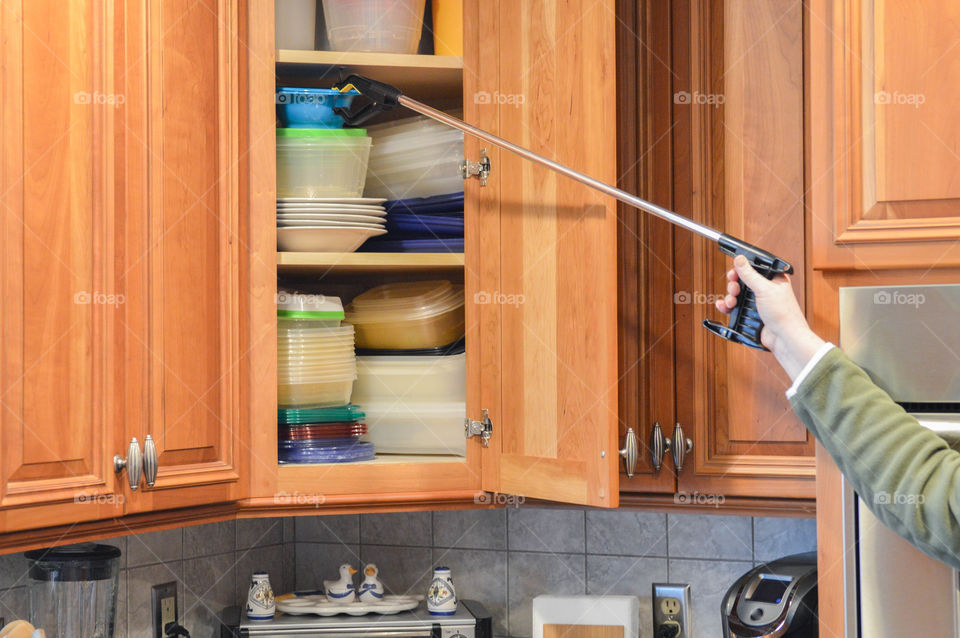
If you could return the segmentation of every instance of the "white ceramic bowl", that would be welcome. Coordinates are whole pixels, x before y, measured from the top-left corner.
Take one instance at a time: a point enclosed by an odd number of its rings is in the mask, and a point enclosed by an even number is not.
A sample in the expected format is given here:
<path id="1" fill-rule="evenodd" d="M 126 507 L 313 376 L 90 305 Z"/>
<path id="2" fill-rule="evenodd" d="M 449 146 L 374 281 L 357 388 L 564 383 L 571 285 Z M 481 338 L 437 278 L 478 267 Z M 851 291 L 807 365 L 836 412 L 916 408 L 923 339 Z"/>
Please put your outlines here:
<path id="1" fill-rule="evenodd" d="M 382 229 L 355 227 L 330 227 L 324 228 L 296 226 L 292 227 L 278 228 L 277 233 L 278 248 L 282 251 L 301 252 L 354 252 L 369 238 L 386 234 L 386 230 Z"/>

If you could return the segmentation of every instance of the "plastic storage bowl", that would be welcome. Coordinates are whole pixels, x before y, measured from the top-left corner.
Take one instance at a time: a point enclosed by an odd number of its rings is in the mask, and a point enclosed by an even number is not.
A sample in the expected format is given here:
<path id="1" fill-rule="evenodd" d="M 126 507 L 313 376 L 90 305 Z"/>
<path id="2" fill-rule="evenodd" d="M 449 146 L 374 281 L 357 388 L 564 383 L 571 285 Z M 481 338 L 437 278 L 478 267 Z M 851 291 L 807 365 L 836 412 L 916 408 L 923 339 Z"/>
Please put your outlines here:
<path id="1" fill-rule="evenodd" d="M 447 281 L 428 281 L 388 284 L 374 288 L 360 295 L 345 309 L 346 321 L 354 326 L 356 345 L 361 348 L 384 349 L 413 349 L 438 347 L 454 342 L 464 335 L 464 303 L 463 286 L 453 286 Z"/>
<path id="2" fill-rule="evenodd" d="M 363 129 L 277 128 L 276 162 L 277 166 L 277 195 L 281 198 L 293 197 L 306 198 L 351 198 L 360 197 L 364 188 L 371 141 Z"/>
<path id="3" fill-rule="evenodd" d="M 413 54 L 417 52 L 423 26 L 425 0 L 323 0 L 323 7 L 328 37 L 333 51 L 363 51 Z"/>
<path id="4" fill-rule="evenodd" d="M 289 128 L 319 128 L 338 129 L 343 127 L 343 118 L 333 112 L 333 107 L 342 107 L 349 108 L 354 98 L 360 92 L 354 91 L 343 93 L 335 89 L 302 88 L 294 87 L 279 87 L 276 94 L 277 116 L 283 126 Z"/>

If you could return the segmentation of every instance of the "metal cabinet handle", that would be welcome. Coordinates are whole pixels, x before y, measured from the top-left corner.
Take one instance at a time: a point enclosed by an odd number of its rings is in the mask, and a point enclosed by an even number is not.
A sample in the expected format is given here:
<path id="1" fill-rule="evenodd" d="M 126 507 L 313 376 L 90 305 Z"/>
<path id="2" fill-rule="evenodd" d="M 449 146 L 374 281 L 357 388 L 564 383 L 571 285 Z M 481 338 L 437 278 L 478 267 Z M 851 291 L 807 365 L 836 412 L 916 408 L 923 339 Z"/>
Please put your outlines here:
<path id="1" fill-rule="evenodd" d="M 694 445 L 692 440 L 684 436 L 683 428 L 680 423 L 676 423 L 674 431 L 674 443 L 672 451 L 676 473 L 682 471 L 687 454 L 692 451 Z"/>
<path id="2" fill-rule="evenodd" d="M 662 467 L 663 462 L 665 455 L 671 450 L 671 440 L 664 436 L 662 429 L 659 422 L 655 422 L 651 431 L 649 448 L 651 455 L 651 462 L 655 471 L 659 471 Z"/>
<path id="3" fill-rule="evenodd" d="M 115 473 L 119 474 L 125 469 L 127 470 L 128 482 L 131 490 L 136 491 L 139 486 L 143 465 L 143 459 L 139 442 L 135 436 L 131 440 L 126 458 L 118 454 L 114 456 L 114 469 Z"/>
<path id="4" fill-rule="evenodd" d="M 145 481 L 148 487 L 153 487 L 156 481 L 158 469 L 158 454 L 156 445 L 151 435 L 147 434 L 144 443 L 144 463 L 143 461 Z"/>
<path id="5" fill-rule="evenodd" d="M 623 458 L 625 467 L 625 473 L 628 478 L 632 478 L 635 473 L 638 460 L 638 446 L 636 434 L 633 428 L 628 428 L 624 440 L 624 448 L 619 451 L 619 455 Z"/>

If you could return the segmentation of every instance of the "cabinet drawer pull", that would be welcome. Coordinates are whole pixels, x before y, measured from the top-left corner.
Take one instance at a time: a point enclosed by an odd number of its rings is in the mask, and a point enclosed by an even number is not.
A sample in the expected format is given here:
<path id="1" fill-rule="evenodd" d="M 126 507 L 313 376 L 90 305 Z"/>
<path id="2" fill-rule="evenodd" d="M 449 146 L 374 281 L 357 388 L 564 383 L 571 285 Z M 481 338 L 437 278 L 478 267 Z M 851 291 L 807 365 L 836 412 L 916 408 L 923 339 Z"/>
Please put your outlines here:
<path id="1" fill-rule="evenodd" d="M 126 458 L 118 454 L 114 456 L 114 469 L 115 473 L 120 474 L 125 468 L 127 471 L 128 483 L 132 491 L 136 491 L 139 486 L 143 465 L 143 458 L 139 442 L 135 436 L 131 440 Z"/>
<path id="2" fill-rule="evenodd" d="M 680 423 L 676 423 L 674 431 L 674 443 L 672 450 L 676 473 L 682 472 L 687 454 L 692 451 L 694 445 L 692 440 L 684 436 L 683 428 Z"/>
<path id="3" fill-rule="evenodd" d="M 660 471 L 665 455 L 671 450 L 671 440 L 664 436 L 662 429 L 659 422 L 655 422 L 651 431 L 649 448 L 651 455 L 651 462 L 655 471 Z"/>
<path id="4" fill-rule="evenodd" d="M 624 448 L 619 451 L 620 456 L 624 459 L 625 473 L 628 478 L 632 478 L 635 473 L 638 460 L 638 446 L 636 434 L 633 428 L 628 428 L 624 440 Z"/>
<path id="5" fill-rule="evenodd" d="M 147 434 L 144 443 L 144 471 L 145 481 L 148 487 L 153 487 L 156 481 L 158 469 L 158 454 L 156 445 L 151 435 Z"/>

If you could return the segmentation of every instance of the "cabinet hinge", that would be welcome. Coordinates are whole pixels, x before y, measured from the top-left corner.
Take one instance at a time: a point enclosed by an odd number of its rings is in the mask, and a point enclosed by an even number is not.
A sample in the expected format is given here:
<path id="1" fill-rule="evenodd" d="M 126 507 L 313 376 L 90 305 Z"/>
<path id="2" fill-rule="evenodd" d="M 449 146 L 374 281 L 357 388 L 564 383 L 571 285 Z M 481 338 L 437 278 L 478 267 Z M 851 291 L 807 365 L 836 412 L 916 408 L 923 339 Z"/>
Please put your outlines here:
<path id="1" fill-rule="evenodd" d="M 474 436 L 480 436 L 484 447 L 489 447 L 489 441 L 492 435 L 493 426 L 487 409 L 482 409 L 482 419 L 478 421 L 471 420 L 469 417 L 464 419 L 464 425 L 465 437 L 469 439 Z"/>
<path id="2" fill-rule="evenodd" d="M 486 154 L 486 149 L 481 149 L 481 159 L 478 161 L 473 161 L 466 159 L 462 160 L 460 164 L 460 174 L 464 180 L 474 177 L 479 179 L 481 186 L 485 186 L 491 171 L 492 166 L 490 160 Z"/>

